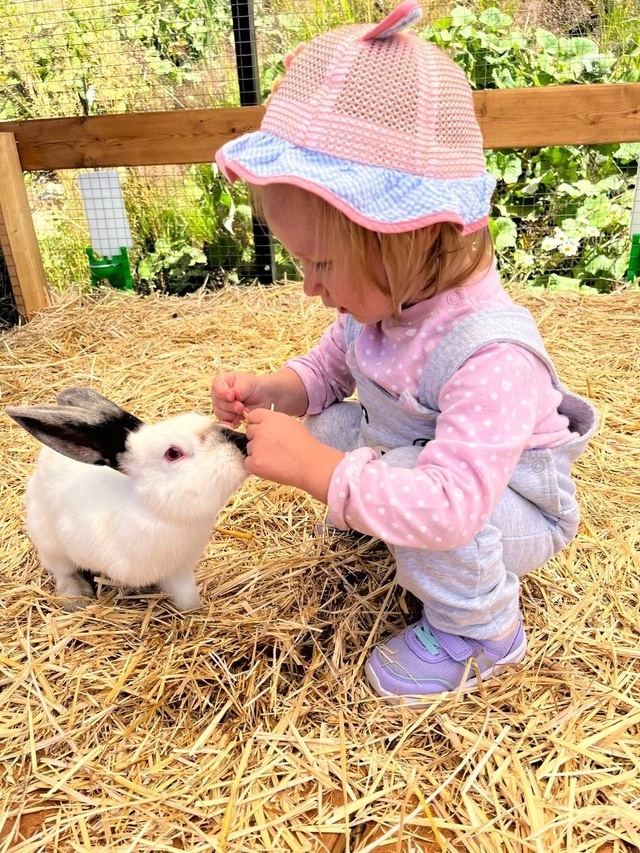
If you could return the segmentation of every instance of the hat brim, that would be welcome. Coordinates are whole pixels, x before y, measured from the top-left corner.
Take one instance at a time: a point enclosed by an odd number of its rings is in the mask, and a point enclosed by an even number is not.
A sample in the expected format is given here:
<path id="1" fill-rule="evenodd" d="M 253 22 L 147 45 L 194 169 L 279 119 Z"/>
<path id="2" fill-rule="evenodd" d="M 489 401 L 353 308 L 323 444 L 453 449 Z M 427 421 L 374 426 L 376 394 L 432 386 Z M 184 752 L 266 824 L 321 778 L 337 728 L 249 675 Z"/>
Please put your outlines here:
<path id="1" fill-rule="evenodd" d="M 383 233 L 397 233 L 411 231 L 440 222 L 456 223 L 463 234 L 474 232 L 487 224 L 495 179 L 485 172 L 471 178 L 445 180 L 425 177 L 398 170 L 360 164 L 294 145 L 270 133 L 257 131 L 242 136 L 223 145 L 215 154 L 216 163 L 230 183 L 240 179 L 256 185 L 283 183 L 294 185 L 320 196 L 354 222 L 368 229 Z"/>

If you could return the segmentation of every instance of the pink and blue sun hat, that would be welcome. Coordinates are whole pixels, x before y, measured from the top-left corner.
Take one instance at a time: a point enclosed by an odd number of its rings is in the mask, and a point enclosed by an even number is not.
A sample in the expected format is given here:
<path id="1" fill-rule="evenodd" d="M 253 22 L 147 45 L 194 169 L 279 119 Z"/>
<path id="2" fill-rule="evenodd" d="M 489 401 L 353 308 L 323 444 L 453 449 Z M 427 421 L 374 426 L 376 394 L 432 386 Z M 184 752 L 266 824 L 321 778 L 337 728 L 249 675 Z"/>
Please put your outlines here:
<path id="1" fill-rule="evenodd" d="M 364 228 L 386 233 L 406 232 L 443 221 L 456 223 L 465 234 L 486 226 L 495 179 L 486 172 L 481 133 L 475 115 L 471 89 L 461 69 L 441 50 L 407 29 L 421 17 L 420 7 L 415 0 L 406 0 L 378 25 L 348 25 L 318 36 L 293 54 L 281 83 L 269 101 L 260 129 L 224 144 L 216 154 L 216 163 L 231 182 L 239 178 L 253 184 L 288 183 L 317 194 Z"/>

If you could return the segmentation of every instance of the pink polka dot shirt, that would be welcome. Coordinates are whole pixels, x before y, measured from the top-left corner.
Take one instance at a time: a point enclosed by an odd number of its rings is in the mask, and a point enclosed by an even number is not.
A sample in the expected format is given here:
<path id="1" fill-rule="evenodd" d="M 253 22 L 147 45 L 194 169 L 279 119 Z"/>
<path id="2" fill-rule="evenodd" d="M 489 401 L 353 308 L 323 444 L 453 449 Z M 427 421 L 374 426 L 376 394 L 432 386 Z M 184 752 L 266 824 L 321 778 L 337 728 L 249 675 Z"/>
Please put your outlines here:
<path id="1" fill-rule="evenodd" d="M 557 413 L 562 394 L 553 387 L 548 368 L 532 353 L 516 344 L 494 343 L 479 350 L 442 386 L 435 436 L 421 451 L 414 469 L 387 466 L 373 448 L 363 447 L 348 453 L 332 474 L 327 503 L 332 521 L 340 527 L 351 527 L 395 545 L 432 550 L 450 550 L 468 543 L 486 523 L 507 485 L 523 449 L 556 446 L 570 439 L 567 417 Z M 406 389 L 414 396 L 432 352 L 458 322 L 480 309 L 513 303 L 501 284 L 495 267 L 468 282 L 404 310 L 399 317 L 364 327 L 355 345 L 354 357 L 359 371 L 396 398 Z M 339 316 L 312 351 L 287 363 L 301 377 L 309 397 L 308 414 L 318 413 L 334 402 L 343 400 L 355 391 L 355 381 L 346 363 L 344 316 Z"/>

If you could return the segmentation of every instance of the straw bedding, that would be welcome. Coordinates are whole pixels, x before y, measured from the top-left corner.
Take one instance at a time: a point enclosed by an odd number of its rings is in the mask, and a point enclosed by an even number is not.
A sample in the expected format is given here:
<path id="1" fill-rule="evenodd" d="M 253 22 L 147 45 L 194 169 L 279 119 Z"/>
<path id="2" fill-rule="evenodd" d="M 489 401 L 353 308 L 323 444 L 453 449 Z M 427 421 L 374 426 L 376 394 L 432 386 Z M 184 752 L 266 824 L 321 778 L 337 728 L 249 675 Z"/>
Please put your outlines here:
<path id="1" fill-rule="evenodd" d="M 5 417 L 0 417 L 2 477 L 0 704 L 0 851 L 8 851 L 457 851 L 596 851 L 616 853 L 640 848 L 640 534 L 640 294 L 587 297 L 518 293 L 516 298 L 533 310 L 565 382 L 594 399 L 602 414 L 602 429 L 576 467 L 583 518 L 579 536 L 570 548 L 524 581 L 522 603 L 531 648 L 525 662 L 474 693 L 437 701 L 421 713 L 391 708 L 373 696 L 362 674 L 370 646 L 415 617 L 415 602 L 393 585 L 393 565 L 383 545 L 342 535 L 326 543 L 313 531 L 323 507 L 297 491 L 250 478 L 225 507 L 197 573 L 206 607 L 181 616 L 161 596 L 102 586 L 99 601 L 78 614 L 62 611 L 24 533 L 23 489 L 36 455 L 37 443 Z M 314 343 L 332 315 L 288 286 L 236 289 L 185 298 L 139 297 L 112 292 L 65 296 L 28 326 L 3 335 L 0 362 L 2 404 L 46 403 L 64 386 L 88 384 L 150 421 L 185 410 L 211 411 L 207 388 L 218 365 L 263 371 Z"/>

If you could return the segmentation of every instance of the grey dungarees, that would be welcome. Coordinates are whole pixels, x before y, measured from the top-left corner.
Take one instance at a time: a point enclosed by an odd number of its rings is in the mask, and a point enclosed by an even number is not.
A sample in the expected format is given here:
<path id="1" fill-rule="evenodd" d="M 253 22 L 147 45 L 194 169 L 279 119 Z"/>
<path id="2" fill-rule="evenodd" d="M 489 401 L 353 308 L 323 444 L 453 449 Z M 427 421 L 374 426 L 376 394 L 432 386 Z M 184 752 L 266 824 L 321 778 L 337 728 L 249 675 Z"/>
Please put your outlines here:
<path id="1" fill-rule="evenodd" d="M 308 416 L 305 422 L 310 431 L 323 442 L 346 452 L 366 445 L 377 450 L 386 465 L 413 468 L 424 445 L 434 437 L 440 391 L 452 375 L 478 350 L 496 341 L 517 344 L 534 353 L 549 369 L 554 387 L 563 393 L 559 412 L 568 417 L 572 437 L 560 446 L 523 451 L 510 481 L 487 524 L 468 544 L 447 552 L 389 546 L 397 562 L 397 583 L 417 596 L 431 625 L 441 630 L 478 639 L 493 637 L 510 627 L 518 611 L 519 577 L 543 564 L 575 538 L 580 519 L 570 467 L 575 459 L 582 453 L 597 427 L 597 412 L 591 403 L 562 386 L 530 312 L 519 306 L 486 308 L 469 316 L 458 323 L 427 359 L 416 398 L 405 390 L 398 399 L 358 372 L 353 346 L 363 327 L 349 316 L 345 328 L 348 346 L 347 363 L 356 381 L 358 402 L 335 403 L 317 415 Z"/>

